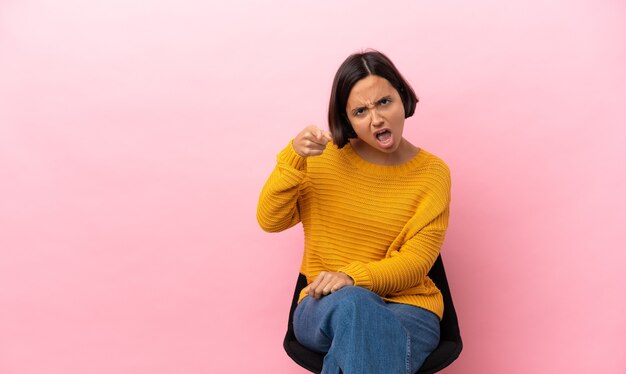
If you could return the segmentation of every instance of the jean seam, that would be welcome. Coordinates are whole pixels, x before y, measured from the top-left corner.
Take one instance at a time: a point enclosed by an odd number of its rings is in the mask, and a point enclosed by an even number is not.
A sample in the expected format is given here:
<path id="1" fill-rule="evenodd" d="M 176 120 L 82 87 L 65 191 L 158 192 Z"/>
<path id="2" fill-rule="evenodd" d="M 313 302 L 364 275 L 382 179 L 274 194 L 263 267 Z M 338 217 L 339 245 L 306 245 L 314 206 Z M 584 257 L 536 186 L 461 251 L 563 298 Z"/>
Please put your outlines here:
<path id="1" fill-rule="evenodd" d="M 409 374 L 413 374 L 410 372 L 411 354 L 411 341 L 410 334 L 407 333 L 407 343 L 406 350 L 407 348 L 406 361 L 406 373 Z"/>

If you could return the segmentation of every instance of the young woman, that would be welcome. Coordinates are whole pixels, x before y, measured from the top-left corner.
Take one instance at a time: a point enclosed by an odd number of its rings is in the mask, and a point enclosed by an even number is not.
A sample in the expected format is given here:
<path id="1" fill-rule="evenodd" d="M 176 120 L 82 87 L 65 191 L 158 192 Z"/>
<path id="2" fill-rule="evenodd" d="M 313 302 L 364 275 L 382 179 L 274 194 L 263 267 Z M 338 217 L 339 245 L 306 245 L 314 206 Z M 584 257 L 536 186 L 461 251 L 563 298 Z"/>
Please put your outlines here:
<path id="1" fill-rule="evenodd" d="M 413 115 L 418 100 L 413 90 L 386 56 L 376 51 L 350 55 L 339 68 L 334 78 L 329 108 L 329 132 L 314 126 L 305 127 L 278 155 L 276 166 L 261 192 L 257 213 L 258 222 L 267 232 L 279 232 L 302 222 L 305 241 L 301 271 L 310 283 L 302 292 L 294 317 L 294 332 L 299 342 L 310 349 L 326 353 L 322 373 L 414 373 L 438 344 L 443 305 L 441 293 L 427 275 L 439 253 L 448 224 L 450 193 L 450 175 L 446 164 L 436 156 L 415 146 L 403 137 L 404 119 Z"/>

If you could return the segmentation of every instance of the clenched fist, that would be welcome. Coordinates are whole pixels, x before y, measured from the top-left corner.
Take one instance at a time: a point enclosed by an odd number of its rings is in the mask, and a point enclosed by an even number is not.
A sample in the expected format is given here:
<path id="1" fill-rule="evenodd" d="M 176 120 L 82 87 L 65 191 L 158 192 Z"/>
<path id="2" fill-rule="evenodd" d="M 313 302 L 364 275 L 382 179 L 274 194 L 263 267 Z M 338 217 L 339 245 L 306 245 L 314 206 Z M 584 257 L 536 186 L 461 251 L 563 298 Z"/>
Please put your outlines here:
<path id="1" fill-rule="evenodd" d="M 332 137 L 329 131 L 324 131 L 313 125 L 310 125 L 300 132 L 293 140 L 293 147 L 297 154 L 303 157 L 313 156 L 317 156 L 322 154 L 328 142 L 332 142 Z"/>

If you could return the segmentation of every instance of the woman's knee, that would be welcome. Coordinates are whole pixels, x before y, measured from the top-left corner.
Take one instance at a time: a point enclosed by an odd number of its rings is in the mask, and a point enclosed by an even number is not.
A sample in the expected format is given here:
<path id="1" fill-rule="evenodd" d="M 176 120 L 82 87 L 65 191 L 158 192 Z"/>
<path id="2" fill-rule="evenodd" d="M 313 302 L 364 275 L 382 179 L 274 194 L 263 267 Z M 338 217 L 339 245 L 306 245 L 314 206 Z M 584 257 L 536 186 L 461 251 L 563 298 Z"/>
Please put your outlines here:
<path id="1" fill-rule="evenodd" d="M 364 288 L 357 286 L 348 286 L 342 288 L 334 293 L 334 294 L 339 300 L 348 302 L 352 301 L 357 302 L 362 302 L 360 301 L 368 302 L 383 303 L 382 299 L 376 294 Z"/>
<path id="2" fill-rule="evenodd" d="M 385 304 L 380 297 L 374 293 L 361 287 L 355 286 L 349 286 L 341 289 L 332 294 L 334 309 L 343 314 L 348 314 L 352 315 L 356 314 L 363 315 L 368 315 L 362 312 L 373 309 L 376 309 Z"/>

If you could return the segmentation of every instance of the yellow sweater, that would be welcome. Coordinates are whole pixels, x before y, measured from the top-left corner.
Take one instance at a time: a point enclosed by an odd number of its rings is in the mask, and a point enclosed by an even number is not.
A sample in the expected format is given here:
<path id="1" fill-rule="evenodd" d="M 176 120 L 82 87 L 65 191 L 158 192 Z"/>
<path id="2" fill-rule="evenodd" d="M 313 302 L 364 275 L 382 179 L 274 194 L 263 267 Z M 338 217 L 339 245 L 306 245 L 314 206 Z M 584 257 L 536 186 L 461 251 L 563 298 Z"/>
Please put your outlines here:
<path id="1" fill-rule="evenodd" d="M 395 166 L 383 166 L 370 163 L 359 157 L 348 143 L 342 150 L 330 143 L 322 155 L 304 158 L 298 155 L 291 143 L 277 156 L 277 165 L 262 190 L 257 210 L 257 221 L 266 232 L 279 232 L 302 222 L 305 236 L 305 247 L 300 271 L 312 282 L 321 271 L 344 272 L 354 280 L 355 285 L 371 290 L 387 301 L 414 305 L 430 310 L 441 318 L 443 313 L 443 300 L 439 290 L 427 275 L 440 251 L 448 224 L 450 193 L 450 171 L 442 160 L 422 149 L 408 162 Z"/>

